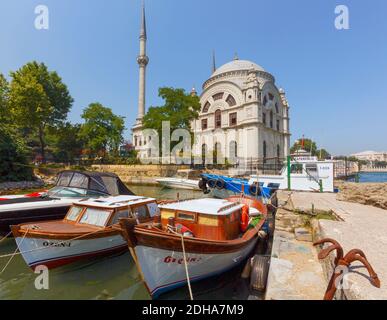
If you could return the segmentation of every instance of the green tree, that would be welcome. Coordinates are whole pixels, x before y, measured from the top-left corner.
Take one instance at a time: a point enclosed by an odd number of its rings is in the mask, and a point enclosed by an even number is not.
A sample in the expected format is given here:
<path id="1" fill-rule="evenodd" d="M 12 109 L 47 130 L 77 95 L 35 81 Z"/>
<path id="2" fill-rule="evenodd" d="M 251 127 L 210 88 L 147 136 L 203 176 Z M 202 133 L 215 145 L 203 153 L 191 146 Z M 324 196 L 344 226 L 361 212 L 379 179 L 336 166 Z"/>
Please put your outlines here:
<path id="1" fill-rule="evenodd" d="M 323 148 L 318 150 L 317 149 L 316 153 L 319 159 L 323 160 L 324 159 L 330 159 L 331 157 L 330 153 L 325 149 Z"/>
<path id="2" fill-rule="evenodd" d="M 0 74 L 0 123 L 1 123 L 3 127 L 9 124 L 9 84 L 3 74 Z"/>
<path id="3" fill-rule="evenodd" d="M 79 136 L 81 125 L 79 124 L 74 125 L 68 122 L 67 122 L 56 127 L 52 127 L 48 128 L 46 134 L 47 144 L 51 150 L 54 157 L 55 161 L 62 162 L 68 162 L 72 163 L 75 158 L 79 158 L 84 145 L 84 141 Z"/>
<path id="4" fill-rule="evenodd" d="M 42 159 L 45 161 L 45 151 L 46 147 L 45 136 L 46 128 L 57 126 L 65 121 L 68 113 L 72 106 L 73 100 L 69 93 L 67 87 L 57 73 L 48 70 L 45 64 L 41 63 L 40 64 L 34 61 L 26 64 L 17 71 L 11 72 L 12 82 L 11 80 L 9 99 L 10 109 L 15 125 L 19 128 L 27 131 L 38 137 Z"/>
<path id="5" fill-rule="evenodd" d="M 19 139 L 3 126 L 0 126 L 0 182 L 9 181 L 15 181 L 32 180 L 33 176 L 32 168 L 28 164 L 27 158 L 24 145 L 21 139 Z"/>
<path id="6" fill-rule="evenodd" d="M 85 121 L 80 130 L 79 136 L 85 141 L 87 147 L 92 150 L 95 155 L 102 151 L 104 157 L 106 157 L 106 151 L 110 151 L 114 155 L 118 155 L 119 151 L 119 147 L 123 140 L 123 132 L 125 129 L 123 117 L 115 115 L 110 108 L 105 107 L 99 103 L 91 103 L 83 112 L 82 117 Z"/>
<path id="7" fill-rule="evenodd" d="M 169 121 L 170 123 L 171 132 L 177 129 L 185 129 L 191 131 L 190 124 L 192 120 L 197 119 L 201 107 L 200 102 L 198 97 L 185 92 L 185 89 L 176 89 L 167 87 L 159 88 L 159 95 L 165 102 L 163 106 L 150 107 L 146 115 L 144 116 L 143 121 L 144 128 L 157 130 L 161 142 L 162 124 L 163 121 Z M 176 142 L 171 144 L 171 149 L 178 143 Z"/>
<path id="8" fill-rule="evenodd" d="M 293 154 L 297 151 L 301 149 L 306 150 L 304 151 L 310 152 L 312 156 L 317 156 L 317 146 L 315 142 L 310 139 L 306 138 L 301 138 L 294 143 L 290 150 L 290 153 Z M 303 140 L 303 144 L 302 146 L 302 142 Z"/>

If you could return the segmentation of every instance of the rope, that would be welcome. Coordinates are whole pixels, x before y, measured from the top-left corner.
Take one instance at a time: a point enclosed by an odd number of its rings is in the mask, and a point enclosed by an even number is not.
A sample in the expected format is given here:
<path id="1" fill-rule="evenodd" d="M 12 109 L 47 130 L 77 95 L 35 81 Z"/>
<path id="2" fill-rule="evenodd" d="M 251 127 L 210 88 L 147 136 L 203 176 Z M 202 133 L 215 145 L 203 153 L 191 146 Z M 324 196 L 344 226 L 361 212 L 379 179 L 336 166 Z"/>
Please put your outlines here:
<path id="1" fill-rule="evenodd" d="M 0 243 L 4 240 L 11 234 L 12 234 L 12 231 L 9 232 L 9 233 L 0 240 Z"/>
<path id="2" fill-rule="evenodd" d="M 41 250 L 46 249 L 53 247 L 69 242 L 86 237 L 93 234 L 100 232 L 102 230 L 98 230 L 91 232 L 77 237 L 62 241 L 59 242 L 55 244 L 51 244 L 47 246 L 43 247 L 40 247 L 25 251 L 16 253 L 10 254 L 1 255 L 0 258 L 12 257 L 14 255 L 21 255 L 21 254 L 33 252 Z M 27 229 L 27 231 L 23 237 L 23 240 L 27 233 L 28 233 L 29 229 Z M 110 226 L 106 228 L 113 228 L 114 225 Z"/>
<path id="3" fill-rule="evenodd" d="M 185 268 L 186 277 L 191 301 L 194 301 L 190 282 L 190 280 L 186 256 L 184 241 L 184 237 L 182 233 L 181 235 L 182 247 L 183 252 L 183 256 Z"/>
<path id="4" fill-rule="evenodd" d="M 189 292 L 190 296 L 190 300 L 192 301 L 194 300 L 193 296 L 192 291 L 189 274 L 187 262 L 185 247 L 184 242 L 184 235 L 176 232 L 176 231 L 172 230 L 177 228 L 170 225 L 167 226 L 169 227 L 167 227 L 170 232 L 176 235 L 181 236 L 182 247 L 183 257 L 185 269 L 186 276 L 188 287 Z"/>
<path id="5" fill-rule="evenodd" d="M 8 266 L 15 256 L 16 254 L 17 256 L 17 252 L 19 249 L 19 247 L 23 242 L 29 230 L 28 228 L 22 239 L 20 243 L 21 244 L 17 245 L 17 246 L 13 254 L 12 253 L 10 258 L 0 273 L 0 275 L 5 271 Z"/>

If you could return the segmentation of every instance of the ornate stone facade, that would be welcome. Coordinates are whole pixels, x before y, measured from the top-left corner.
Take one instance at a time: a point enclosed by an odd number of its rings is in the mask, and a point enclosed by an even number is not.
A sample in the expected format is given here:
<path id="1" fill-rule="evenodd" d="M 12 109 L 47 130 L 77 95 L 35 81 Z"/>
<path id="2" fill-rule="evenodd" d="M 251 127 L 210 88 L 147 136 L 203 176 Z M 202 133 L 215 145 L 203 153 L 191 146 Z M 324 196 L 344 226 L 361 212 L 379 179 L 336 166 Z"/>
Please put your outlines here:
<path id="1" fill-rule="evenodd" d="M 236 59 L 215 70 L 210 78 L 203 85 L 203 92 L 200 98 L 202 109 L 198 119 L 192 122 L 192 128 L 195 134 L 194 153 L 198 158 L 215 152 L 225 158 L 240 160 L 244 159 L 283 158 L 289 154 L 290 135 L 289 128 L 289 107 L 284 90 L 276 88 L 275 78 L 254 62 Z"/>

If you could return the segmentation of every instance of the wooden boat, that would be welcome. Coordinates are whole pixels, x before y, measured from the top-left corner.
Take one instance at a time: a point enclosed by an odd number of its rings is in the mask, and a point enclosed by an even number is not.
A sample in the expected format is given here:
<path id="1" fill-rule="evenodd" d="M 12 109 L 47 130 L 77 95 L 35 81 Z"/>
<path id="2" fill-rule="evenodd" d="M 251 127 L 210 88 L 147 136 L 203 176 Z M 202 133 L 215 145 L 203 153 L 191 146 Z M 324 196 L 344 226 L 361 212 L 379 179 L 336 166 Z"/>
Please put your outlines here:
<path id="1" fill-rule="evenodd" d="M 41 264 L 52 269 L 81 259 L 105 255 L 127 250 L 127 246 L 118 227 L 118 219 L 131 217 L 140 223 L 150 220 L 160 212 L 155 199 L 137 196 L 119 196 L 96 199 L 82 200 L 73 204 L 63 220 L 59 220 L 11 226 L 18 248 L 27 264 L 33 268 Z"/>
<path id="2" fill-rule="evenodd" d="M 12 195 L 0 197 L 0 236 L 4 236 L 10 232 L 10 225 L 47 220 L 63 219 L 73 202 L 87 198 L 93 198 L 122 195 L 134 195 L 124 184 L 117 175 L 110 173 L 72 171 L 67 170 L 59 173 L 56 180 L 55 186 L 48 191 L 36 192 L 29 194 L 16 196 Z"/>
<path id="3" fill-rule="evenodd" d="M 187 279 L 185 267 L 187 266 L 190 282 L 197 281 L 223 272 L 234 267 L 246 259 L 255 246 L 258 238 L 258 234 L 266 220 L 267 208 L 257 199 L 239 196 L 235 196 L 227 199 L 200 199 L 169 203 L 159 205 L 161 212 L 158 221 L 137 224 L 133 219 L 120 219 L 121 228 L 137 266 L 151 296 L 155 298 L 162 293 L 187 284 Z M 246 231 L 241 232 L 241 223 L 242 219 L 245 227 L 249 226 Z"/>

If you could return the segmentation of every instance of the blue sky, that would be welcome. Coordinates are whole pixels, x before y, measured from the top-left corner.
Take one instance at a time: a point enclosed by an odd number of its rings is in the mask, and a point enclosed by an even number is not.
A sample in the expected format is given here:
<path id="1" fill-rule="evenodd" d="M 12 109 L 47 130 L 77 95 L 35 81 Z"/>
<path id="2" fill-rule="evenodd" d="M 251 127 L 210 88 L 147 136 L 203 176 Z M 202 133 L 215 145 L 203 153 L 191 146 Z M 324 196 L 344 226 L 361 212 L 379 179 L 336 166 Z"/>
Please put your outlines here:
<path id="1" fill-rule="evenodd" d="M 160 86 L 182 87 L 189 91 L 194 84 L 200 93 L 202 84 L 211 74 L 211 52 L 215 49 L 218 66 L 232 60 L 235 51 L 243 59 L 251 60 L 261 65 L 276 77 L 276 84 L 285 88 L 291 107 L 291 123 L 292 141 L 303 134 L 316 140 L 318 144 L 335 154 L 347 154 L 368 149 L 387 151 L 387 2 L 383 0 L 312 0 L 206 0 L 146 0 L 149 64 L 147 78 L 147 106 L 162 104 L 156 93 Z M 112 108 L 115 113 L 126 117 L 126 127 L 130 128 L 136 117 L 138 81 L 137 61 L 141 0 L 0 0 L 0 73 L 7 75 L 28 61 L 35 60 L 45 62 L 51 70 L 56 70 L 67 84 L 75 102 L 69 118 L 73 122 L 80 122 L 82 109 L 92 102 L 97 101 Z M 348 5 L 350 15 L 350 30 L 339 31 L 334 28 L 335 7 L 340 4 Z M 47 5 L 50 11 L 50 30 L 35 30 L 35 7 L 40 4 Z M 126 138 L 130 138 L 130 131 L 126 130 Z"/>

